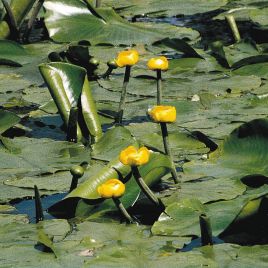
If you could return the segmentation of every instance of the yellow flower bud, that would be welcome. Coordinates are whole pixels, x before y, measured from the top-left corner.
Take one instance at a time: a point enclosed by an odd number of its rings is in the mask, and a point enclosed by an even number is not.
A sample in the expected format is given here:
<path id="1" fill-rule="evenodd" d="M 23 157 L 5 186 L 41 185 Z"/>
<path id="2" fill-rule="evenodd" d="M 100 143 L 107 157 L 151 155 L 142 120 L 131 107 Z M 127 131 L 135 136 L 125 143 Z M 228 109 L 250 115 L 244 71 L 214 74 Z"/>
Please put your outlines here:
<path id="1" fill-rule="evenodd" d="M 167 58 L 163 56 L 155 58 L 151 58 L 148 62 L 147 65 L 150 70 L 159 70 L 166 71 L 168 68 L 169 64 Z"/>
<path id="2" fill-rule="evenodd" d="M 159 123 L 171 123 L 176 121 L 176 108 L 173 106 L 168 106 L 158 105 L 160 106 L 155 106 L 147 111 L 152 120 Z"/>
<path id="3" fill-rule="evenodd" d="M 137 166 L 145 164 L 149 161 L 150 151 L 145 147 L 141 147 L 140 149 L 136 149 L 134 146 L 130 146 L 128 147 L 122 151 L 121 151 L 119 159 L 121 163 L 125 164 L 123 165 Z"/>
<path id="4" fill-rule="evenodd" d="M 122 67 L 135 65 L 138 61 L 139 59 L 139 55 L 137 51 L 135 50 L 125 50 L 127 51 L 123 51 L 119 52 L 117 57 L 116 60 L 115 60 L 118 67 Z"/>
<path id="5" fill-rule="evenodd" d="M 98 187 L 97 190 L 99 194 L 102 198 L 116 198 L 120 197 L 124 194 L 125 190 L 125 186 L 120 180 L 116 179 L 110 179 L 103 184 Z"/>

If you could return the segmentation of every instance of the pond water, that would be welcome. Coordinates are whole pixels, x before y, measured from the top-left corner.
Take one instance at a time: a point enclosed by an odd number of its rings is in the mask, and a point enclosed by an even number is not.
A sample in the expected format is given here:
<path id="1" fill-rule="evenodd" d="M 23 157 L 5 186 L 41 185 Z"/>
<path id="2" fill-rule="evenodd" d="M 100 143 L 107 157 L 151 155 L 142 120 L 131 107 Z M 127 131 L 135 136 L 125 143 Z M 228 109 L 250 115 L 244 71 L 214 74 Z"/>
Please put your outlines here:
<path id="1" fill-rule="evenodd" d="M 35 199 L 26 199 L 21 201 L 10 203 L 17 209 L 13 211 L 12 210 L 12 214 L 24 214 L 28 215 L 29 221 L 31 223 L 35 223 L 36 216 L 35 215 Z M 58 193 L 60 194 L 55 194 L 47 196 L 42 197 L 41 200 L 45 219 L 53 219 L 54 217 L 50 214 L 46 212 L 48 208 L 57 202 L 63 199 L 67 194 L 68 193 Z"/>

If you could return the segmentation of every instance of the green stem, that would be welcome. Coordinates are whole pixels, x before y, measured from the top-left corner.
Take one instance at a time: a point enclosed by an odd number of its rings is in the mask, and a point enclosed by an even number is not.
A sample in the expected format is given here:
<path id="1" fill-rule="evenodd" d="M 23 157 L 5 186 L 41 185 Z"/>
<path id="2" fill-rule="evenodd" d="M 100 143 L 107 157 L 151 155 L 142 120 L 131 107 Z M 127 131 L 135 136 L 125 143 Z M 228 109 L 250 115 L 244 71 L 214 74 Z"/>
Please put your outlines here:
<path id="1" fill-rule="evenodd" d="M 135 222 L 134 220 L 127 211 L 120 200 L 121 199 L 116 198 L 112 198 L 115 204 L 118 209 L 126 219 L 129 223 L 133 223 Z"/>
<path id="2" fill-rule="evenodd" d="M 112 72 L 114 68 L 110 67 L 109 66 L 105 73 L 101 76 L 104 80 L 105 79 L 109 78 L 109 77 Z"/>
<path id="3" fill-rule="evenodd" d="M 44 0 L 38 0 L 38 1 L 35 7 L 34 8 L 30 18 L 28 22 L 27 27 L 26 34 L 25 32 L 24 38 L 28 39 L 30 32 L 32 28 L 34 22 L 38 14 L 44 3 Z"/>
<path id="4" fill-rule="evenodd" d="M 77 143 L 77 135 L 78 117 L 78 108 L 76 107 L 72 107 L 70 111 L 68 123 L 67 132 L 67 141 Z"/>
<path id="5" fill-rule="evenodd" d="M 73 176 L 72 178 L 71 185 L 69 191 L 69 193 L 73 191 L 73 190 L 77 188 L 78 182 L 79 177 L 77 176 Z"/>
<path id="6" fill-rule="evenodd" d="M 70 170 L 70 174 L 71 173 L 73 177 L 72 178 L 71 184 L 69 192 L 72 192 L 76 187 L 77 189 L 78 180 L 84 175 L 84 171 L 83 162 L 81 165 L 75 166 L 77 165 L 73 166 Z"/>
<path id="7" fill-rule="evenodd" d="M 180 182 L 178 177 L 177 174 L 175 166 L 173 159 L 173 157 L 170 149 L 168 135 L 167 127 L 166 123 L 162 122 L 160 123 L 162 135 L 164 147 L 166 155 L 168 155 L 170 159 L 172 167 L 171 172 L 172 177 L 174 181 L 176 184 Z"/>
<path id="8" fill-rule="evenodd" d="M 240 34 L 236 23 L 235 19 L 233 15 L 226 15 L 225 17 L 228 23 L 230 28 L 231 28 L 232 33 L 236 43 L 240 42 L 241 40 Z"/>
<path id="9" fill-rule="evenodd" d="M 159 69 L 155 72 L 157 72 L 157 105 L 161 105 L 162 101 L 162 79 L 161 70 Z"/>
<path id="10" fill-rule="evenodd" d="M 117 123 L 121 124 L 122 122 L 123 114 L 125 107 L 126 96 L 127 90 L 127 86 L 129 82 L 131 68 L 132 67 L 127 65 L 125 69 L 125 71 L 124 80 L 122 88 L 120 101 L 118 110 L 117 117 L 115 121 Z"/>
<path id="11" fill-rule="evenodd" d="M 144 181 L 140 174 L 140 173 L 137 166 L 133 166 L 131 167 L 132 169 L 133 175 L 137 183 L 143 192 L 148 198 L 150 200 L 158 207 L 162 207 L 163 205 L 161 201 L 157 198 L 148 186 Z"/>
<path id="12" fill-rule="evenodd" d="M 16 20 L 14 15 L 10 6 L 6 0 L 2 0 L 3 5 L 5 9 L 7 16 L 7 22 L 11 31 L 11 33 L 12 33 L 14 37 L 18 37 L 18 28 Z"/>
<path id="13" fill-rule="evenodd" d="M 96 0 L 96 8 L 100 8 L 101 6 L 101 0 Z"/>
<path id="14" fill-rule="evenodd" d="M 44 219 L 43 210 L 41 201 L 39 191 L 37 186 L 35 184 L 34 186 L 35 202 L 36 218 L 36 223 L 40 222 L 38 221 L 43 221 Z"/>
<path id="15" fill-rule="evenodd" d="M 212 231 L 210 222 L 209 218 L 204 214 L 202 214 L 199 216 L 199 220 L 201 232 L 201 240 L 202 246 L 211 245 L 213 245 L 212 235 Z"/>

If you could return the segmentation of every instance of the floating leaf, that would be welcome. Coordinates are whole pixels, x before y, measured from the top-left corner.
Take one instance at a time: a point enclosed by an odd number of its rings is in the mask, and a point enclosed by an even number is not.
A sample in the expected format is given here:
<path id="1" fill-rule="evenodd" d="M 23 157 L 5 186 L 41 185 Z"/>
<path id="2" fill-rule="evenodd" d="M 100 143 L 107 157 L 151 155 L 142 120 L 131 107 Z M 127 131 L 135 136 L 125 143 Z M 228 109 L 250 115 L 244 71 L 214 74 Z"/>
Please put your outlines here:
<path id="1" fill-rule="evenodd" d="M 164 2 L 159 0 L 143 0 L 145 1 L 133 0 L 127 2 L 127 3 L 123 0 L 116 1 L 112 0 L 104 1 L 104 6 L 112 6 L 117 9 L 123 14 L 134 16 L 135 15 L 139 15 L 146 14 L 154 16 L 164 15 L 169 17 L 181 14 L 188 15 L 192 15 L 198 13 L 202 13 L 217 9 L 227 4 L 227 0 L 209 0 L 207 1 L 203 0 L 198 2 L 192 0 L 185 2 L 173 0 L 168 0 Z"/>
<path id="2" fill-rule="evenodd" d="M 242 213 L 246 215 L 243 220 L 248 217 L 257 212 L 260 206 L 253 207 L 250 212 L 247 206 L 251 200 L 262 199 L 267 193 L 268 189 L 267 185 L 257 189 L 249 190 L 243 195 L 231 200 L 225 201 L 214 202 L 210 204 L 203 205 L 198 199 L 183 199 L 175 203 L 170 204 L 166 209 L 164 213 L 161 214 L 158 221 L 153 225 L 152 230 L 153 234 L 159 235 L 178 236 L 200 236 L 199 215 L 205 213 L 210 218 L 213 236 L 218 236 L 226 230 L 231 224 L 237 220 L 241 221 L 242 217 L 238 217 Z"/>
<path id="3" fill-rule="evenodd" d="M 46 9 L 46 24 L 51 38 L 56 41 L 61 42 L 85 40 L 88 40 L 93 43 L 131 44 L 144 43 L 150 43 L 163 38 L 163 33 L 148 30 L 124 20 L 111 9 L 102 9 L 94 10 L 91 6 L 89 10 L 87 5 L 81 1 L 70 0 L 64 1 L 62 0 L 57 2 L 51 1 L 46 1 L 44 5 Z"/>
<path id="4" fill-rule="evenodd" d="M 98 159 L 102 160 L 109 161 L 117 157 L 121 151 L 122 150 L 129 146 L 134 144 L 138 147 L 138 144 L 127 129 L 123 127 L 118 126 L 116 127 L 111 129 L 106 132 L 99 141 L 92 146 L 92 156 L 94 159 Z"/>
<path id="5" fill-rule="evenodd" d="M 0 110 L 0 134 L 1 134 L 16 124 L 21 120 L 20 117 L 15 114 L 14 113 L 2 110 Z"/>
<path id="6" fill-rule="evenodd" d="M 0 64 L 9 65 L 19 67 L 26 63 L 30 61 L 30 56 L 28 52 L 20 45 L 13 41 L 5 40 L 0 40 Z"/>
<path id="7" fill-rule="evenodd" d="M 267 160 L 267 156 L 266 151 L 268 147 L 268 130 L 268 121 L 265 119 L 257 119 L 243 125 L 231 133 L 231 134 L 225 141 L 219 152 L 219 157 L 212 158 L 207 161 L 203 161 L 201 164 L 197 165 L 191 162 L 184 165 L 184 172 L 197 175 L 201 177 L 206 176 L 213 176 L 219 178 L 238 177 L 242 178 L 243 176 L 255 174 L 259 174 L 267 176 L 268 172 L 266 164 Z"/>

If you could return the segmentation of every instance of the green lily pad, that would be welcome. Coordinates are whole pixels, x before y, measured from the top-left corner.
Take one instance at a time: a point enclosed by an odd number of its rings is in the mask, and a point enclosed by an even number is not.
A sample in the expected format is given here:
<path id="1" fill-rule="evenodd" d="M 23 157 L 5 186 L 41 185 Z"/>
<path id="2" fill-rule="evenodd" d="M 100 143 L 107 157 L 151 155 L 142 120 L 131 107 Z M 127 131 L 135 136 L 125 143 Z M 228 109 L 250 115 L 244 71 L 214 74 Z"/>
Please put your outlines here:
<path id="1" fill-rule="evenodd" d="M 39 174 L 47 172 L 52 172 L 69 169 L 72 165 L 81 163 L 90 159 L 89 151 L 83 145 L 60 141 L 54 141 L 50 139 L 38 139 L 21 137 L 13 140 L 8 138 L 1 137 L 2 146 L 0 151 L 1 159 L 1 167 L 3 170 L 3 174 L 10 175 L 23 174 L 27 173 L 33 175 Z"/>
<path id="2" fill-rule="evenodd" d="M 205 213 L 210 218 L 213 235 L 217 236 L 227 229 L 236 219 L 240 220 L 239 216 L 250 201 L 257 199 L 262 199 L 267 193 L 268 188 L 267 185 L 257 189 L 249 190 L 244 194 L 234 199 L 225 201 L 220 201 L 204 205 L 197 199 L 183 199 L 177 202 L 171 204 L 166 208 L 165 213 L 161 214 L 158 221 L 154 223 L 152 230 L 153 234 L 157 235 L 180 236 L 200 236 L 199 215 Z M 244 210 L 245 215 L 250 216 L 249 212 Z M 258 211 L 258 207 L 254 209 Z"/>
<path id="3" fill-rule="evenodd" d="M 246 190 L 246 185 L 238 180 L 230 179 L 216 179 L 209 177 L 204 177 L 199 179 L 187 181 L 188 182 L 183 182 L 183 185 L 180 190 L 175 188 L 173 192 L 171 190 L 168 196 L 166 192 L 162 200 L 166 206 L 167 205 L 179 200 L 190 198 L 193 196 L 198 196 L 198 199 L 203 203 L 221 200 L 228 200 L 233 199 L 243 194 Z M 199 189 L 207 189 L 204 191 Z"/>
<path id="4" fill-rule="evenodd" d="M 15 114 L 14 113 L 2 110 L 0 110 L 0 134 L 1 134 L 10 128 L 15 125 L 21 120 L 20 117 Z"/>
<path id="5" fill-rule="evenodd" d="M 203 164 L 196 165 L 192 162 L 186 163 L 184 166 L 184 172 L 198 175 L 199 176 L 212 176 L 218 178 L 238 177 L 242 178 L 243 176 L 255 174 L 260 174 L 267 176 L 268 174 L 266 168 L 266 149 L 268 145 L 266 133 L 267 133 L 267 119 L 257 119 L 243 125 L 231 133 L 231 135 L 227 138 L 222 146 L 222 148 L 215 152 L 216 157 L 211 157 L 207 161 L 203 161 Z"/>
<path id="6" fill-rule="evenodd" d="M 30 56 L 28 52 L 20 45 L 15 42 L 7 40 L 0 40 L 0 64 L 2 64 L 14 66 L 19 67 L 26 63 L 30 61 Z"/>
<path id="7" fill-rule="evenodd" d="M 264 63 L 257 63 L 243 66 L 233 71 L 234 74 L 237 74 L 243 76 L 243 75 L 247 76 L 250 75 L 254 75 L 263 78 L 267 78 L 268 70 L 268 63 L 262 62 Z"/>
<path id="8" fill-rule="evenodd" d="M 213 245 L 213 247 L 209 246 L 202 247 L 194 250 L 202 253 L 202 256 L 207 258 L 212 259 L 220 266 L 235 267 L 242 267 L 249 268 L 253 266 L 262 268 L 266 267 L 267 258 L 263 256 L 263 252 L 268 249 L 266 245 L 246 246 L 241 246 L 232 244 L 228 244 L 224 243 L 224 244 Z M 181 253 L 187 256 L 190 252 L 185 253 Z"/>
<path id="9" fill-rule="evenodd" d="M 192 15 L 198 13 L 202 13 L 217 9 L 228 3 L 224 0 L 218 1 L 201 1 L 197 3 L 193 1 L 182 2 L 174 0 L 169 0 L 164 2 L 157 0 L 144 0 L 146 1 L 133 0 L 126 2 L 122 0 L 120 1 L 109 0 L 104 2 L 105 6 L 113 7 L 119 10 L 122 14 L 126 15 L 130 15 L 132 16 L 137 15 L 146 14 L 154 16 L 164 15 L 169 17 L 181 14 L 186 15 Z"/>
<path id="10" fill-rule="evenodd" d="M 122 19 L 119 15 L 114 12 L 114 10 L 109 8 L 96 10 L 92 13 L 86 4 L 82 2 L 78 2 L 74 0 L 69 0 L 67 1 L 54 2 L 52 1 L 46 1 L 44 5 L 46 9 L 46 25 L 51 38 L 56 41 L 61 42 L 71 41 L 88 40 L 93 43 L 131 44 L 144 43 L 151 43 L 162 38 L 161 33 L 152 31 L 128 22 Z M 64 12 L 64 10 L 69 10 L 72 12 Z M 81 27 L 85 30 L 80 31 Z"/>
<path id="11" fill-rule="evenodd" d="M 92 157 L 95 159 L 103 160 L 105 161 L 109 161 L 119 156 L 119 153 L 124 149 L 130 145 L 134 145 L 133 144 L 137 146 L 138 144 L 135 140 L 131 135 L 131 134 L 126 128 L 118 126 L 107 131 L 103 136 L 97 143 L 92 146 Z"/>
<path id="12" fill-rule="evenodd" d="M 207 148 L 205 144 L 195 139 L 191 133 L 179 132 L 176 127 L 168 124 L 169 134 L 169 141 L 171 150 L 173 154 L 175 160 L 187 158 L 191 157 L 191 154 L 203 154 L 208 152 L 210 148 Z M 143 144 L 148 147 L 159 151 L 164 152 L 164 149 L 160 125 L 155 123 L 147 122 L 143 122 L 145 123 L 132 124 L 127 127 L 136 138 Z M 180 109 L 178 109 L 179 117 L 180 119 Z"/>
<path id="13" fill-rule="evenodd" d="M 244 40 L 244 41 L 226 47 L 220 42 L 219 41 L 212 44 L 212 51 L 220 58 L 226 62 L 228 66 L 234 68 L 238 68 L 244 65 L 250 64 L 253 63 L 263 62 L 268 60 L 268 56 L 261 53 L 260 52 L 255 44 L 248 40 Z"/>

